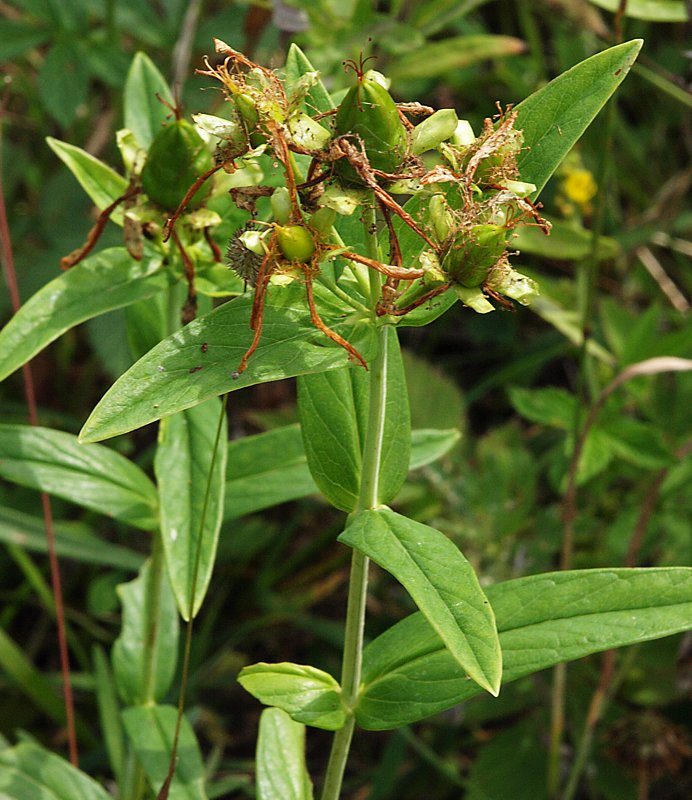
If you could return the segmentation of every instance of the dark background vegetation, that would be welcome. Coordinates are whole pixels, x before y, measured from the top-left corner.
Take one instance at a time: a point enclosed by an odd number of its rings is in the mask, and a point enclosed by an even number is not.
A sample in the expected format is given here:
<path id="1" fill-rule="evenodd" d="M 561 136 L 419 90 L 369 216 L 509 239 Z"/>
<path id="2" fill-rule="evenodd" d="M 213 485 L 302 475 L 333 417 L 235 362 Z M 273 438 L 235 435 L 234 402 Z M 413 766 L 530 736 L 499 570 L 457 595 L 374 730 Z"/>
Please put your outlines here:
<path id="1" fill-rule="evenodd" d="M 138 0 L 0 1 L 0 62 L 2 66 L 2 179 L 22 297 L 26 299 L 57 273 L 59 258 L 81 244 L 94 218 L 90 201 L 43 141 L 49 135 L 81 146 L 108 163 L 119 163 L 115 143 L 124 77 L 134 52 L 144 50 L 174 84 L 187 113 L 209 110 L 219 98 L 194 74 L 215 35 L 269 67 L 281 65 L 287 42 L 298 41 L 333 91 L 349 84 L 340 62 L 363 51 L 377 55 L 376 68 L 392 76 L 395 98 L 453 107 L 478 130 L 497 102 L 514 104 L 557 75 L 616 39 L 645 38 L 639 63 L 580 143 L 567 169 L 557 174 L 542 196 L 545 214 L 591 230 L 596 224 L 614 244 L 611 257 L 598 262 L 551 253 L 522 253 L 514 261 L 541 280 L 544 297 L 576 310 L 579 276 L 590 269 L 597 286 L 588 325 L 592 338 L 614 356 L 614 363 L 584 357 L 580 347 L 535 312 L 524 309 L 480 317 L 456 307 L 431 327 L 405 331 L 415 427 L 461 427 L 462 444 L 444 460 L 413 475 L 397 507 L 450 535 L 489 583 L 556 567 L 562 542 L 561 507 L 571 436 L 551 421 L 544 403 L 562 404 L 569 393 L 585 404 L 625 365 L 657 355 L 692 356 L 689 184 L 692 135 L 688 86 L 689 25 L 623 19 L 584 2 L 314 2 L 304 31 L 279 30 L 268 4 Z M 227 524 L 211 592 L 197 629 L 188 704 L 205 752 L 225 779 L 223 796 L 250 796 L 258 705 L 233 680 L 242 665 L 260 660 L 308 662 L 337 674 L 348 569 L 346 549 L 334 543 L 344 519 L 315 497 Z M 542 798 L 551 676 L 542 674 L 505 687 L 498 700 L 482 698 L 398 733 L 356 735 L 346 798 L 510 798 Z M 579 494 L 575 567 L 623 565 L 635 534 L 635 564 L 689 564 L 692 502 L 690 456 L 668 469 L 652 452 L 681 453 L 691 433 L 692 378 L 666 375 L 639 380 L 618 394 L 604 411 L 606 421 L 636 420 L 640 445 L 593 447 Z M 692 796 L 689 723 L 692 709 L 692 642 L 675 636 L 617 655 L 618 685 L 598 730 L 581 797 L 617 800 L 647 796 L 671 800 Z M 36 358 L 33 364 L 41 423 L 75 433 L 107 387 L 130 363 L 120 314 L 112 313 L 70 332 Z M 108 648 L 120 629 L 115 585 L 133 576 L 127 570 L 62 560 L 79 707 L 93 720 L 91 649 L 95 643 Z M 53 622 L 35 592 L 48 579 L 45 558 L 32 552 L 33 576 L 12 547 L 0 550 L 0 624 L 46 675 L 58 671 Z M 230 404 L 232 436 L 255 432 L 295 419 L 294 386 L 288 381 L 235 394 Z M 22 728 L 58 750 L 61 735 L 11 684 L 1 692 L 0 733 L 12 741 Z M 569 668 L 567 748 L 579 740 L 602 660 L 596 655 Z M 373 573 L 368 634 L 374 635 L 411 610 L 411 600 L 385 574 Z M 100 536 L 140 552 L 149 549 L 133 532 L 55 500 L 55 517 L 93 526 Z M 0 415 L 5 422 L 26 420 L 20 373 L 0 385 Z M 482 34 L 505 35 L 512 54 L 464 62 L 465 43 Z M 427 59 L 424 73 L 410 66 L 427 43 L 448 42 L 459 63 L 438 72 Z M 155 430 L 145 430 L 113 444 L 145 467 L 150 459 Z M 0 483 L 0 505 L 38 515 L 38 497 L 31 491 Z M 83 743 L 82 767 L 105 781 L 110 774 L 94 723 L 92 742 Z M 569 170 L 589 170 L 600 194 L 581 206 L 569 193 Z M 309 732 L 308 764 L 323 765 L 329 735 Z M 0 291 L 0 319 L 10 318 L 9 296 Z M 118 243 L 120 231 L 111 225 L 103 244 Z"/>

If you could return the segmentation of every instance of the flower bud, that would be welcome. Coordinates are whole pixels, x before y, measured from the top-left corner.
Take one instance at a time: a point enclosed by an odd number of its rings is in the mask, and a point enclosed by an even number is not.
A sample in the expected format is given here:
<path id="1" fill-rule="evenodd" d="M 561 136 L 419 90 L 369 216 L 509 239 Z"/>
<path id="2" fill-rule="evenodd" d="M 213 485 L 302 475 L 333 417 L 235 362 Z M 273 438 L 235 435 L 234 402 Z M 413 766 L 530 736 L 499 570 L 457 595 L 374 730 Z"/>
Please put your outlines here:
<path id="1" fill-rule="evenodd" d="M 285 225 L 290 219 L 292 211 L 290 193 L 286 187 L 277 187 L 271 195 L 270 202 L 273 218 L 278 224 Z"/>
<path id="2" fill-rule="evenodd" d="M 451 144 L 458 146 L 467 146 L 473 143 L 476 138 L 475 134 L 468 120 L 463 119 L 458 121 L 457 125 L 451 139 Z"/>
<path id="3" fill-rule="evenodd" d="M 457 127 L 458 121 L 455 109 L 445 108 L 437 111 L 419 124 L 413 129 L 411 141 L 411 153 L 417 155 L 433 149 L 446 140 L 453 136 Z"/>

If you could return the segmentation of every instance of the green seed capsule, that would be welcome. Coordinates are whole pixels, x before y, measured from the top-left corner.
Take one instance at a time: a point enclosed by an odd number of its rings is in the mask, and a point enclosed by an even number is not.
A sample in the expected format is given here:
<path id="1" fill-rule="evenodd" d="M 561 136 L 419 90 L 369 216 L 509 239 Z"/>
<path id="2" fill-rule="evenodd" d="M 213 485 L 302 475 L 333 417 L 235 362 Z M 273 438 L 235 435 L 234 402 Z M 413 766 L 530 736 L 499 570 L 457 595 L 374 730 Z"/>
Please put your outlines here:
<path id="1" fill-rule="evenodd" d="M 442 262 L 442 268 L 456 283 L 469 288 L 480 286 L 484 282 L 493 266 L 497 263 L 504 252 L 506 244 L 506 231 L 504 227 L 496 225 L 484 224 L 460 231 L 453 243 L 449 248 Z"/>
<path id="2" fill-rule="evenodd" d="M 283 256 L 288 260 L 295 263 L 309 263 L 316 249 L 314 238 L 307 228 L 300 225 L 290 225 L 286 226 L 276 226 L 277 238 L 279 248 Z"/>
<path id="3" fill-rule="evenodd" d="M 171 212 L 176 209 L 190 187 L 198 177 L 212 167 L 213 160 L 202 138 L 192 124 L 185 120 L 179 119 L 164 128 L 158 133 L 149 149 L 146 161 L 141 174 L 142 186 L 149 199 Z M 208 182 L 198 190 L 189 203 L 189 208 L 199 206 L 210 192 L 211 186 Z"/>
<path id="4" fill-rule="evenodd" d="M 450 235 L 452 231 L 453 217 L 448 204 L 444 196 L 440 194 L 435 194 L 430 199 L 428 203 L 428 210 L 430 220 L 436 241 L 440 244 L 444 243 Z"/>
<path id="5" fill-rule="evenodd" d="M 247 130 L 250 142 L 253 147 L 258 147 L 266 141 L 266 137 L 258 131 L 259 116 L 255 101 L 249 94 L 243 93 L 233 95 L 233 100 L 241 118 Z"/>
<path id="6" fill-rule="evenodd" d="M 395 173 L 406 157 L 408 150 L 408 137 L 395 103 L 388 91 L 378 82 L 366 73 L 359 77 L 357 84 L 350 89 L 339 106 L 335 119 L 335 131 L 337 135 L 356 134 L 362 141 L 371 167 L 387 173 Z M 335 166 L 344 179 L 359 182 L 354 170 L 342 160 Z"/>
<path id="7" fill-rule="evenodd" d="M 286 187 L 277 187 L 271 195 L 270 202 L 273 218 L 279 224 L 284 225 L 288 222 L 291 216 L 292 210 L 290 194 Z"/>

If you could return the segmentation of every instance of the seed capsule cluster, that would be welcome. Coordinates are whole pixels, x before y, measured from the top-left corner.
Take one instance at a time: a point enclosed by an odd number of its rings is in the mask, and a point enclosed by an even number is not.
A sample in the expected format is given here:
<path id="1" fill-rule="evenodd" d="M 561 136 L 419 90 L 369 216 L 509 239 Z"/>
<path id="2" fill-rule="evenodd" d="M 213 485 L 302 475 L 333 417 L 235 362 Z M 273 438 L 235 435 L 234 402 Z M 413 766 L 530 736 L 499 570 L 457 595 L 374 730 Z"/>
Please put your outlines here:
<path id="1" fill-rule="evenodd" d="M 363 265 L 384 275 L 382 295 L 373 306 L 377 315 L 395 320 L 446 291 L 454 291 L 464 304 L 482 313 L 493 309 L 490 298 L 507 304 L 502 295 L 524 303 L 538 290 L 534 283 L 511 268 L 508 249 L 512 231 L 520 224 L 537 224 L 548 233 L 549 226 L 528 198 L 535 187 L 519 180 L 516 158 L 523 145 L 521 132 L 514 127 L 516 116 L 509 108 L 487 122 L 477 138 L 466 121 L 458 119 L 453 109 L 432 110 L 415 103 L 397 105 L 389 92 L 386 79 L 377 71 L 364 69 L 365 60 L 344 62 L 357 79 L 332 113 L 311 114 L 307 96 L 319 78 L 314 72 L 288 82 L 277 72 L 261 67 L 219 40 L 215 46 L 224 61 L 199 72 L 220 81 L 227 102 L 225 118 L 200 115 L 198 125 L 218 140 L 213 163 L 228 172 L 266 156 L 284 173 L 282 187 L 254 186 L 232 190 L 233 199 L 256 218 L 258 198 L 269 197 L 269 219 L 240 231 L 232 240 L 226 253 L 230 266 L 256 289 L 251 324 L 256 336 L 236 372 L 240 375 L 259 342 L 267 286 L 304 278 L 310 315 L 315 326 L 347 349 L 352 359 L 366 365 L 359 352 L 323 323 L 312 300 L 312 281 L 320 276 L 320 264 L 335 251 L 359 270 Z M 332 226 L 373 200 L 390 239 L 390 263 L 383 263 L 341 245 Z M 405 263 L 393 218 L 398 217 L 420 241 L 413 263 Z M 413 216 L 399 202 L 401 194 L 421 196 L 420 211 Z M 310 157 L 305 175 L 296 170 L 295 154 Z M 188 192 L 184 199 L 188 205 L 198 202 L 198 194 Z"/>

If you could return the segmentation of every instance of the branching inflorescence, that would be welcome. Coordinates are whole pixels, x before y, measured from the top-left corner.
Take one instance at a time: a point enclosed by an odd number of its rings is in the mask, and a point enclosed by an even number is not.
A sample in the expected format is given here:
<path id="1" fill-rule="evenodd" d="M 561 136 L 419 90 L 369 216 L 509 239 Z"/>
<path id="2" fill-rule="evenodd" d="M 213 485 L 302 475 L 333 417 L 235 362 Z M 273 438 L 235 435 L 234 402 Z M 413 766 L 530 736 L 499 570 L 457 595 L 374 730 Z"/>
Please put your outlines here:
<path id="1" fill-rule="evenodd" d="M 265 298 L 269 283 L 303 272 L 310 317 L 317 328 L 344 347 L 354 361 L 367 365 L 356 349 L 323 323 L 313 301 L 312 283 L 320 275 L 320 264 L 335 255 L 383 274 L 381 295 L 373 306 L 378 317 L 400 317 L 450 289 L 456 291 L 463 302 L 479 311 L 492 310 L 487 295 L 506 304 L 505 296 L 525 303 L 537 289 L 531 280 L 511 269 L 507 251 L 508 234 L 519 224 L 537 224 L 547 233 L 550 227 L 527 197 L 535 187 L 518 180 L 516 158 L 522 146 L 522 134 L 515 128 L 516 112 L 500 110 L 496 121 L 487 120 L 482 134 L 477 139 L 450 108 L 435 112 L 416 103 L 396 106 L 380 73 L 364 70 L 364 60 L 344 62 L 346 69 L 355 72 L 356 82 L 332 113 L 308 115 L 303 102 L 316 76 L 307 75 L 289 91 L 278 73 L 260 67 L 219 40 L 215 49 L 225 58 L 221 65 L 201 71 L 221 82 L 231 111 L 227 131 L 221 134 L 216 157 L 230 169 L 236 159 L 266 153 L 284 170 L 284 188 L 272 192 L 273 225 L 262 233 L 252 229 L 241 232 L 230 247 L 231 264 L 246 278 L 247 248 L 262 257 L 254 283 L 255 293 L 251 324 L 256 336 L 234 374 L 242 373 L 259 342 Z M 389 237 L 389 264 L 340 244 L 331 227 L 338 213 L 351 213 L 355 205 L 374 202 Z M 393 217 L 411 229 L 421 244 L 412 263 L 404 264 Z M 425 198 L 425 213 L 414 216 L 395 198 L 418 193 Z M 298 175 L 293 154 L 311 157 L 305 177 Z M 432 166 L 420 156 L 430 150 L 437 154 Z M 408 117 L 427 117 L 415 126 Z M 263 194 L 254 186 L 254 197 Z"/>
<path id="2" fill-rule="evenodd" d="M 364 69 L 367 59 L 344 61 L 345 68 L 355 73 L 356 81 L 335 110 L 307 114 L 309 93 L 320 77 L 312 72 L 289 84 L 278 72 L 260 66 L 221 41 L 214 40 L 221 63 L 206 61 L 199 73 L 219 80 L 226 99 L 225 116 L 196 115 L 198 129 L 219 142 L 212 157 L 196 127 L 178 117 L 158 134 L 141 164 L 133 166 L 129 189 L 103 212 L 86 245 L 64 260 L 64 267 L 76 263 L 92 249 L 109 214 L 121 203 L 125 205 L 126 240 L 134 258 L 141 252 L 142 232 L 151 239 L 156 234 L 163 246 L 170 238 L 179 252 L 189 292 L 182 321 L 195 317 L 195 268 L 176 226 L 183 219 L 185 231 L 210 243 L 215 261 L 221 256 L 208 231 L 221 219 L 201 209 L 213 175 L 221 170 L 231 174 L 256 159 L 267 158 L 282 171 L 281 187 L 254 185 L 231 189 L 234 204 L 251 212 L 252 221 L 234 235 L 227 249 L 228 264 L 255 290 L 250 322 L 254 338 L 232 375 L 241 375 L 261 340 L 265 305 L 270 285 L 300 279 L 305 283 L 307 308 L 313 325 L 348 352 L 350 359 L 368 369 L 366 361 L 353 345 L 321 320 L 312 285 L 322 276 L 324 263 L 338 257 L 382 274 L 380 295 L 369 302 L 377 318 L 393 322 L 450 290 L 466 305 L 481 313 L 494 309 L 487 297 L 511 307 L 506 297 L 525 304 L 536 291 L 535 282 L 511 268 L 507 246 L 512 230 L 521 224 L 536 224 L 548 234 L 550 226 L 527 197 L 536 187 L 519 180 L 516 160 L 524 139 L 515 126 L 516 112 L 499 108 L 495 121 L 487 119 L 480 137 L 451 109 L 434 110 L 416 103 L 396 104 L 388 92 L 386 79 L 379 72 Z M 338 235 L 338 218 L 368 205 L 373 208 L 389 244 L 388 263 L 343 243 Z M 419 246 L 402 251 L 396 229 L 409 228 Z M 258 221 L 258 199 L 270 198 L 270 221 Z M 416 212 L 402 205 L 402 198 L 413 195 Z M 302 175 L 295 156 L 308 163 Z M 164 211 L 164 226 L 151 220 Z"/>

